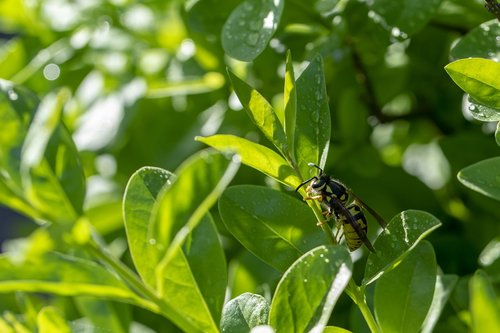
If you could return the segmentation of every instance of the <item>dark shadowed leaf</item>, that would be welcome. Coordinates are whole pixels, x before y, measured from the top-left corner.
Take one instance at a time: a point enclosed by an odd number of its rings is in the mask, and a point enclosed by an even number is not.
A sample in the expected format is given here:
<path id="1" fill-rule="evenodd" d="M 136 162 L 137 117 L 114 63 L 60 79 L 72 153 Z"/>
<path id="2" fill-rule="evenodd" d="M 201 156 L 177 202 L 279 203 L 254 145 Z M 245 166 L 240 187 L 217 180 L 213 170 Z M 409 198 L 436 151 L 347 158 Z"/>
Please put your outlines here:
<path id="1" fill-rule="evenodd" d="M 383 275 L 376 283 L 375 292 L 375 311 L 378 322 L 384 332 L 419 332 L 423 322 L 429 310 L 433 299 L 437 271 L 436 260 L 432 246 L 429 242 L 425 241 L 414 248 L 403 260 L 397 267 Z"/>

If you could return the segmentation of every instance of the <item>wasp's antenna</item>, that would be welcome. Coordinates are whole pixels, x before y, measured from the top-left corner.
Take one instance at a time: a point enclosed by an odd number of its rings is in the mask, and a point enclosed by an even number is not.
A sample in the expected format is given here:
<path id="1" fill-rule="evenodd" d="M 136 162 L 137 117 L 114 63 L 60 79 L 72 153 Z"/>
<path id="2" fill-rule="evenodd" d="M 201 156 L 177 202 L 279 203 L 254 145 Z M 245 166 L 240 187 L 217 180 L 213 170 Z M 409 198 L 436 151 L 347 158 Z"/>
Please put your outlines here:
<path id="1" fill-rule="evenodd" d="M 320 172 L 319 176 L 321 176 L 323 173 L 323 169 L 317 165 L 313 163 L 308 163 L 308 166 L 314 167 L 318 169 Z"/>
<path id="2" fill-rule="evenodd" d="M 295 190 L 296 193 L 302 186 L 303 186 L 314 179 L 317 179 L 317 177 L 315 176 L 301 183 Z"/>

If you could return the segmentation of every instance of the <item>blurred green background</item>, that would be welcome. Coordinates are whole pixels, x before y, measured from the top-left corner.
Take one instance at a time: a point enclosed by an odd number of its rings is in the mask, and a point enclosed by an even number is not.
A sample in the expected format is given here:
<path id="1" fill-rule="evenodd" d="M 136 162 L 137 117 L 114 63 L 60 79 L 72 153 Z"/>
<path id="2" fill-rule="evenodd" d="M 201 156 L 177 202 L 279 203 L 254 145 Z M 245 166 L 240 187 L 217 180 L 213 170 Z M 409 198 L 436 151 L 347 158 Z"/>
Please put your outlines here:
<path id="1" fill-rule="evenodd" d="M 0 77 L 25 86 L 41 97 L 62 87 L 69 88 L 73 96 L 64 111 L 64 122 L 73 136 L 84 163 L 87 180 L 86 214 L 108 242 L 114 243 L 127 261 L 121 212 L 121 200 L 127 180 L 135 170 L 147 164 L 173 171 L 186 157 L 205 147 L 194 140 L 194 136 L 221 133 L 234 134 L 261 143 L 268 144 L 252 125 L 231 88 L 226 72 L 227 66 L 255 87 L 278 109 L 282 108 L 285 52 L 291 50 L 297 76 L 315 54 L 323 56 L 332 122 L 332 136 L 326 171 L 344 182 L 359 196 L 388 220 L 403 209 L 421 209 L 436 215 L 444 225 L 429 237 L 435 249 L 439 265 L 446 274 L 457 274 L 465 278 L 479 267 L 478 257 L 486 245 L 500 233 L 500 211 L 498 203 L 464 187 L 456 179 L 457 172 L 465 166 L 499 154 L 494 138 L 496 123 L 481 123 L 470 118 L 462 92 L 442 69 L 450 61 L 481 50 L 467 50 L 450 54 L 452 46 L 481 24 L 494 18 L 483 8 L 483 0 L 457 0 L 433 1 L 418 20 L 409 22 L 390 22 L 390 2 L 338 1 L 287 1 L 276 32 L 263 52 L 252 62 L 241 62 L 228 56 L 220 43 L 223 27 L 230 14 L 242 1 L 222 0 L 161 1 L 93 0 L 0 0 Z M 244 250 L 217 221 L 233 276 L 243 275 L 234 286 L 233 297 L 244 291 L 266 292 L 267 282 L 277 275 Z M 27 236 L 37 225 L 2 207 L 0 211 L 0 238 L 4 247 L 11 239 Z M 242 166 L 234 183 L 280 186 L 254 170 Z M 456 293 L 449 305 L 457 312 L 466 307 L 464 296 Z M 492 270 L 492 277 L 498 282 L 500 272 Z M 10 302 L 0 302 L 0 309 L 8 308 Z"/>

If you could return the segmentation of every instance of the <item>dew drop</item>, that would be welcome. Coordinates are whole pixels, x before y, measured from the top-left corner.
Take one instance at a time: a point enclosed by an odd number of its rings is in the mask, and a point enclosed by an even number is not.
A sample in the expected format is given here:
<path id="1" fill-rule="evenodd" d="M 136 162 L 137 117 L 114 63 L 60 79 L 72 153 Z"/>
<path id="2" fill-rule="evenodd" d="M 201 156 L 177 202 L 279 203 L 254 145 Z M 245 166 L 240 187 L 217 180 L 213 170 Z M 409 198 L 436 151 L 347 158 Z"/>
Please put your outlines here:
<path id="1" fill-rule="evenodd" d="M 10 91 L 9 89 L 7 93 L 9 98 L 9 99 L 13 101 L 18 99 L 18 95 L 12 88 Z"/>
<path id="2" fill-rule="evenodd" d="M 152 238 L 150 239 L 149 239 L 148 243 L 151 245 L 156 245 L 156 239 Z"/>

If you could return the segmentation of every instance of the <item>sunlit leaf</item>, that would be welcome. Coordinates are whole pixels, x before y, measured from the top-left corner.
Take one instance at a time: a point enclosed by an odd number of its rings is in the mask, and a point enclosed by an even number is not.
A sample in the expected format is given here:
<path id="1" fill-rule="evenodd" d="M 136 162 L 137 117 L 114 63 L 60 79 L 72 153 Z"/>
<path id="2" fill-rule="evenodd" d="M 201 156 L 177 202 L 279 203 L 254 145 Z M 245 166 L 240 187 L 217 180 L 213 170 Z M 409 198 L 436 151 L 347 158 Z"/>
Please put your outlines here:
<path id="1" fill-rule="evenodd" d="M 469 166 L 461 170 L 458 174 L 458 178 L 461 183 L 473 190 L 495 199 L 500 200 L 500 157 L 495 157 L 493 158 L 484 160 Z"/>
<path id="2" fill-rule="evenodd" d="M 150 238 L 148 234 L 148 230 L 152 212 L 158 196 L 161 190 L 166 186 L 168 186 L 175 177 L 171 172 L 160 168 L 150 167 L 143 167 L 134 173 L 129 180 L 124 196 L 123 203 L 123 214 L 128 244 L 131 256 L 135 266 L 142 279 L 150 286 L 155 287 L 154 271 L 156 266 L 155 262 L 151 260 L 145 260 L 145 258 L 150 258 L 152 248 L 155 244 L 150 242 Z"/>
<path id="3" fill-rule="evenodd" d="M 224 25 L 221 38 L 223 48 L 228 55 L 236 59 L 244 61 L 252 61 L 265 49 L 276 29 L 280 20 L 284 5 L 284 0 L 263 1 L 259 0 L 246 0 L 234 9 Z"/>
<path id="4" fill-rule="evenodd" d="M 500 58 L 500 51 L 498 47 L 498 42 L 497 37 L 500 36 L 500 26 L 497 19 L 494 19 L 484 23 L 470 31 L 454 45 L 450 52 L 451 56 L 455 59 L 460 59 L 472 57 L 482 58 L 494 60 Z"/>
<path id="5" fill-rule="evenodd" d="M 277 288 L 271 304 L 269 319 L 269 324 L 279 332 L 321 332 L 326 325 L 336 302 L 351 278 L 352 261 L 345 247 L 341 246 L 320 246 L 310 251 L 297 260 L 285 273 Z"/>
<path id="6" fill-rule="evenodd" d="M 221 197 L 219 201 L 219 210 L 222 218 L 227 228 L 246 248 L 271 266 L 283 272 L 298 258 L 311 249 L 326 242 L 325 237 L 315 223 L 315 218 L 309 207 L 298 200 L 282 192 L 259 186 L 241 185 L 228 188 Z"/>
<path id="7" fill-rule="evenodd" d="M 44 307 L 38 314 L 37 320 L 38 332 L 41 333 L 70 333 L 71 329 L 65 319 L 59 311 L 54 307 Z"/>
<path id="8" fill-rule="evenodd" d="M 322 60 L 320 56 L 316 56 L 296 81 L 297 107 L 295 137 L 295 156 L 301 173 L 303 178 L 308 178 L 317 171 L 309 166 L 308 163 L 314 163 L 323 168 L 326 162 L 329 147 L 331 126 L 330 119 L 330 114 L 324 76 Z"/>
<path id="9" fill-rule="evenodd" d="M 367 285 L 389 271 L 400 262 L 402 258 L 426 236 L 435 229 L 441 225 L 440 221 L 430 214 L 422 211 L 412 210 L 408 210 L 396 215 L 390 222 L 374 243 L 375 253 L 370 253 L 365 270 L 365 275 L 363 281 L 363 285 Z"/>
<path id="10" fill-rule="evenodd" d="M 377 320 L 383 331 L 392 332 L 419 332 L 422 324 L 431 305 L 433 297 L 437 271 L 436 260 L 432 246 L 429 242 L 424 241 L 413 249 L 403 260 L 397 267 L 383 275 L 376 283 L 375 291 L 374 306 Z"/>
<path id="11" fill-rule="evenodd" d="M 229 70 L 227 70 L 236 94 L 251 119 L 260 130 L 282 153 L 286 153 L 289 149 L 287 143 L 284 130 L 277 116 L 269 102 L 256 90 L 251 87 L 245 82 L 239 78 Z"/>
<path id="12" fill-rule="evenodd" d="M 296 175 L 294 171 L 282 157 L 272 150 L 264 146 L 236 136 L 230 135 L 216 135 L 208 137 L 196 137 L 196 140 L 200 141 L 220 151 L 229 151 L 237 154 L 241 157 L 242 163 L 247 165 L 271 177 L 284 184 L 294 188 L 300 184 L 300 180 Z"/>
<path id="13" fill-rule="evenodd" d="M 470 309 L 472 324 L 472 332 L 476 333 L 483 332 L 496 332 L 500 327 L 500 308 L 498 304 L 498 300 L 493 287 L 486 274 L 482 271 L 477 271 L 471 279 L 469 284 L 470 300 Z"/>
<path id="14" fill-rule="evenodd" d="M 445 66 L 445 70 L 459 87 L 480 103 L 492 108 L 500 109 L 500 75 L 497 74 L 500 72 L 500 63 L 488 59 L 474 58 L 468 58 L 455 61 Z"/>
<path id="15" fill-rule="evenodd" d="M 107 269 L 93 262 L 79 258 L 56 253 L 48 253 L 40 257 L 27 258 L 27 262 L 14 263 L 5 255 L 0 257 L 0 293 L 23 291 L 30 292 L 50 293 L 58 295 L 71 296 L 86 295 L 134 303 L 138 300 L 138 296 L 130 290 L 128 286 Z"/>
<path id="16" fill-rule="evenodd" d="M 146 93 L 146 97 L 151 98 L 163 98 L 171 96 L 184 95 L 188 95 L 205 93 L 219 89 L 224 85 L 225 79 L 222 74 L 215 72 L 205 73 L 202 77 L 175 82 L 168 81 L 152 82 L 148 87 Z"/>
<path id="17" fill-rule="evenodd" d="M 260 295 L 248 293 L 244 293 L 225 304 L 222 315 L 221 324 L 221 328 L 222 332 L 242 333 L 246 333 L 254 327 L 260 325 L 264 325 L 267 323 L 269 314 L 269 304 L 265 298 Z"/>

